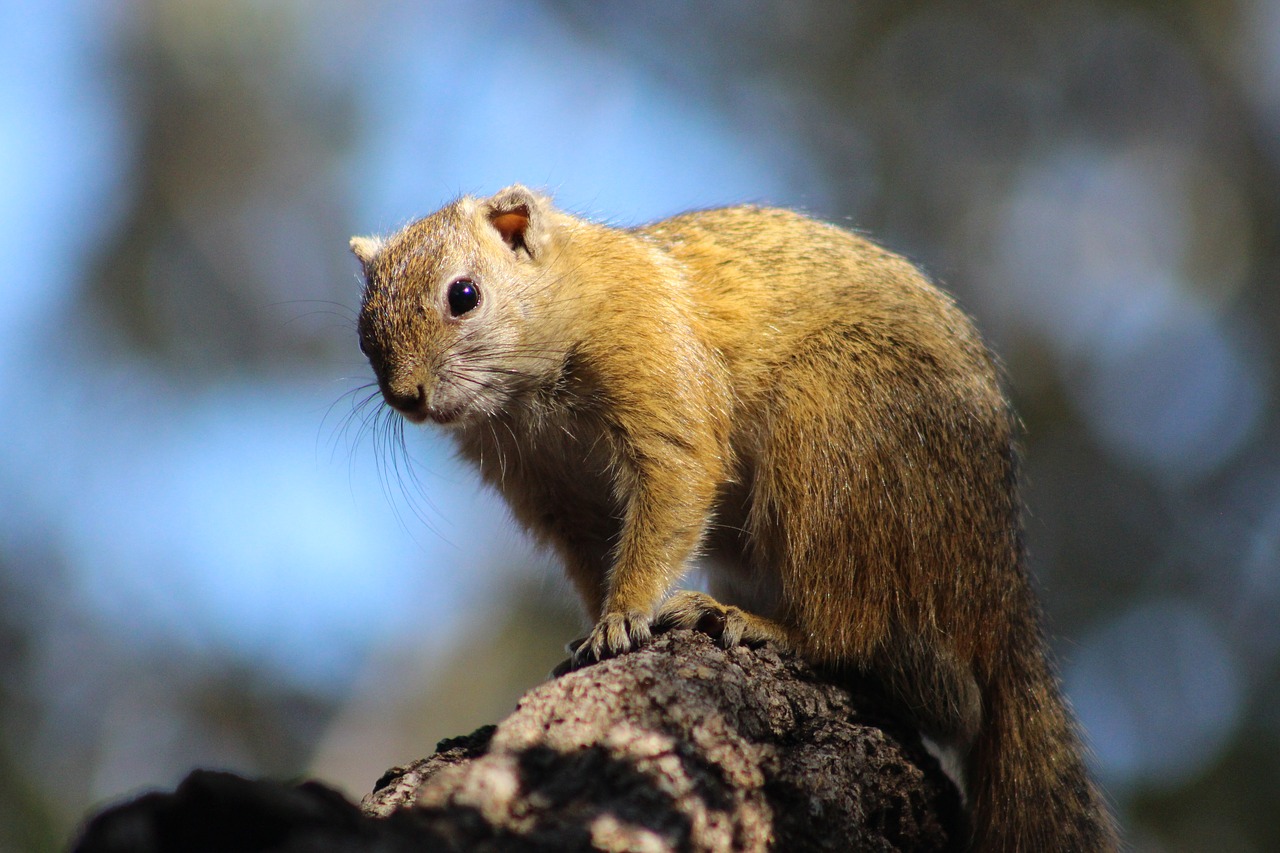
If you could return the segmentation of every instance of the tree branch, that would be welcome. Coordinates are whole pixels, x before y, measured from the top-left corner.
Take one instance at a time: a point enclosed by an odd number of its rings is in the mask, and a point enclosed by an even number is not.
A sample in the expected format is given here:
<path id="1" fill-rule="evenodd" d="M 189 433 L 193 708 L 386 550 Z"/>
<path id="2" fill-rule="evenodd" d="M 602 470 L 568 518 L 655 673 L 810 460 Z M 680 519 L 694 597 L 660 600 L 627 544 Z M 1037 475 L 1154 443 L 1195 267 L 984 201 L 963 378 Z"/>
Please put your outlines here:
<path id="1" fill-rule="evenodd" d="M 704 634 L 678 630 L 659 637 L 648 648 L 551 680 L 528 692 L 508 719 L 466 737 L 443 741 L 432 757 L 389 771 L 358 809 L 315 782 L 292 788 L 217 774 L 195 773 L 172 794 L 152 794 L 96 817 L 76 848 L 81 853 L 124 850 L 233 849 L 206 842 L 192 848 L 190 831 L 244 832 L 226 841 L 241 850 L 298 850 L 304 849 L 517 851 L 938 850 L 957 848 L 964 829 L 958 794 L 912 731 L 894 722 L 871 693 L 851 692 L 821 679 L 796 658 L 767 648 L 722 650 Z"/>

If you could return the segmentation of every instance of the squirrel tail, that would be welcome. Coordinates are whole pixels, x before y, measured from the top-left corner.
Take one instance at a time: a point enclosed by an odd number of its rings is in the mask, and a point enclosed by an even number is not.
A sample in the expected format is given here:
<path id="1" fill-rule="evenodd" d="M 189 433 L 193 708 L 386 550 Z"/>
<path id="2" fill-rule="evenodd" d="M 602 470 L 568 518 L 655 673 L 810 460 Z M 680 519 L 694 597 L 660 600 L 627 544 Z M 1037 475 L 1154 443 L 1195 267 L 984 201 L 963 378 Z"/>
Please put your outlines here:
<path id="1" fill-rule="evenodd" d="M 1091 780 L 1084 762 L 1084 748 L 1047 657 L 1043 653 L 1039 627 L 1030 615 L 1012 628 L 1014 635 L 1006 646 L 1008 659 L 991 673 L 984 695 L 984 720 L 970 754 L 969 791 L 972 801 L 972 850 L 977 851 L 1069 851 L 1077 853 L 1118 850 L 1118 833 L 1102 793 Z"/>

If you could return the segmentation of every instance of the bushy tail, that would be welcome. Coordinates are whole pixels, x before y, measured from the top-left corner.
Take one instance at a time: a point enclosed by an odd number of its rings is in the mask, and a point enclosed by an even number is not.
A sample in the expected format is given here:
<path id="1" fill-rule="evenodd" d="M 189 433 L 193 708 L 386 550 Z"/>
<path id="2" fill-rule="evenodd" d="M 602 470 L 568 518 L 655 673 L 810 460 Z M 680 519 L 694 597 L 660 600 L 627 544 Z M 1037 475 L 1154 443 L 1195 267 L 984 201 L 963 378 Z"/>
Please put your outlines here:
<path id="1" fill-rule="evenodd" d="M 1007 647 L 1008 660 L 988 674 L 984 692 L 984 721 L 970 756 L 969 791 L 972 799 L 973 851 L 1001 851 L 1029 853 L 1113 851 L 1118 847 L 1117 832 L 1105 801 L 1086 770 L 1080 738 L 1046 657 L 1042 653 L 1038 627 L 1029 620 L 1015 627 Z"/>

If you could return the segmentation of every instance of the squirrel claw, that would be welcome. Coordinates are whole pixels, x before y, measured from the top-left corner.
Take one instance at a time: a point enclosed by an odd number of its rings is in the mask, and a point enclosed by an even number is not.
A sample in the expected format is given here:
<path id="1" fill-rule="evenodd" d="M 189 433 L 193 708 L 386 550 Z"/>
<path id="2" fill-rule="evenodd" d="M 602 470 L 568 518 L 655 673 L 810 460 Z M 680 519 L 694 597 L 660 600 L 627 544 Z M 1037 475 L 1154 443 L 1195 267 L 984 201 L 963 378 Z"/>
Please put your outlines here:
<path id="1" fill-rule="evenodd" d="M 674 594 L 663 604 L 654 620 L 654 631 L 663 631 L 678 628 L 694 629 L 715 639 L 726 649 L 741 645 L 755 646 L 769 641 L 790 646 L 785 630 L 774 623 L 733 606 L 724 605 L 705 593 L 690 591 L 682 591 Z"/>
<path id="2" fill-rule="evenodd" d="M 606 613 L 587 636 L 569 644 L 570 658 L 567 662 L 572 670 L 628 652 L 646 645 L 651 639 L 651 616 L 638 610 L 619 613 Z"/>

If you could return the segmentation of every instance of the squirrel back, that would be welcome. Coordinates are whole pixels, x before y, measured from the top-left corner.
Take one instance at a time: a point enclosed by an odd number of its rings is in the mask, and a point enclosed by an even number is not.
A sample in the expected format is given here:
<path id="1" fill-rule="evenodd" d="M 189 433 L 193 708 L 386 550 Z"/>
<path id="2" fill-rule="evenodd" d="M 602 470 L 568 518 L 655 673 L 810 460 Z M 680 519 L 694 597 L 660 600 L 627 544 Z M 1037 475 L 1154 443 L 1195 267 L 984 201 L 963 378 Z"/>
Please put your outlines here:
<path id="1" fill-rule="evenodd" d="M 875 678 L 925 734 L 965 754 L 975 850 L 1104 850 L 1117 844 L 1105 804 L 1087 775 L 1077 734 L 1048 660 L 1022 548 L 1012 413 L 1000 389 L 997 367 L 967 317 L 907 261 L 854 234 L 786 210 L 740 207 L 689 213 L 636 229 L 617 229 L 564 214 L 544 197 L 517 185 L 486 199 L 463 198 L 386 240 L 352 240 L 368 281 L 360 317 L 360 337 L 388 403 L 411 421 L 433 420 L 452 429 L 461 452 L 506 499 L 520 523 L 559 553 L 596 626 L 574 653 L 580 665 L 647 642 L 651 626 L 713 626 L 725 643 L 777 641 L 821 665 L 852 669 Z M 711 555 L 716 596 L 670 591 L 698 553 Z"/>

